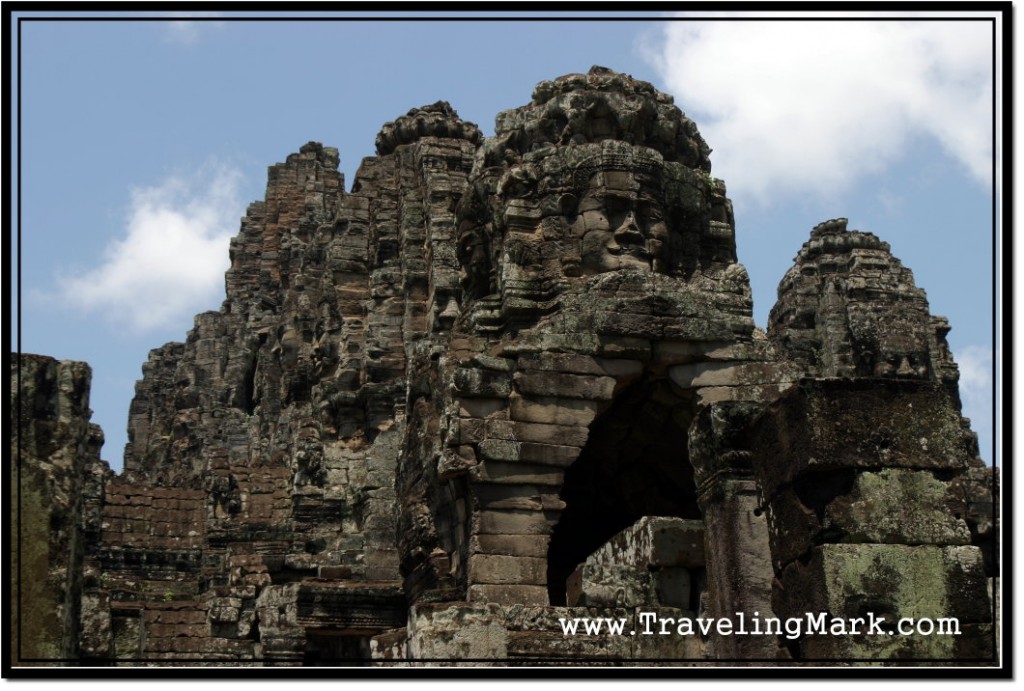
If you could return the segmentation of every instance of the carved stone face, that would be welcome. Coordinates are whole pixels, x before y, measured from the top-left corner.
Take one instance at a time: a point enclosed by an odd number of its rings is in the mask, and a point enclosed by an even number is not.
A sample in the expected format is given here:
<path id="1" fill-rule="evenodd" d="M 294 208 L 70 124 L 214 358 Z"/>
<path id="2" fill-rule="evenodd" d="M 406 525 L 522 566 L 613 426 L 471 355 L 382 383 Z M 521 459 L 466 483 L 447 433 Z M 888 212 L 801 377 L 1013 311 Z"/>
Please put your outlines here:
<path id="1" fill-rule="evenodd" d="M 895 302 L 879 305 L 873 318 L 863 319 L 856 323 L 851 333 L 853 349 L 862 353 L 859 375 L 887 378 L 910 379 L 928 379 L 931 374 L 931 361 L 929 341 L 929 322 L 921 323 L 928 316 L 918 311 L 899 310 L 898 298 L 889 298 Z"/>
<path id="2" fill-rule="evenodd" d="M 927 378 L 929 372 L 927 351 L 922 352 L 883 352 L 876 360 L 872 374 L 877 377 L 896 378 L 913 378 L 922 379 Z"/>
<path id="3" fill-rule="evenodd" d="M 621 170 L 607 170 L 598 172 L 591 176 L 587 189 L 578 203 L 577 214 L 572 226 L 573 236 L 580 239 L 581 274 L 588 275 L 632 267 L 651 272 L 668 273 L 669 229 L 660 200 L 660 186 L 650 173 Z"/>

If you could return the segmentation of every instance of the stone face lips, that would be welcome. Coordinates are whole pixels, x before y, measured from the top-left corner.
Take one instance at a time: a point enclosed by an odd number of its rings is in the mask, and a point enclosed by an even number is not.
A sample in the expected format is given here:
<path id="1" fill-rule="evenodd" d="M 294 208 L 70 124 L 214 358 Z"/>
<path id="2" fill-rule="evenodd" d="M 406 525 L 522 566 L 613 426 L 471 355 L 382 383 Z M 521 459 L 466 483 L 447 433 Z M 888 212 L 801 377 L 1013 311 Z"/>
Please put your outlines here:
<path id="1" fill-rule="evenodd" d="M 221 310 L 200 314 L 185 340 L 152 350 L 131 407 L 124 474 L 111 478 L 98 459 L 98 438 L 86 419 L 81 366 L 42 360 L 22 371 L 20 432 L 33 490 L 58 498 L 50 522 L 79 527 L 56 532 L 47 554 L 35 554 L 31 570 L 49 569 L 56 580 L 35 595 L 61 610 L 61 625 L 33 633 L 34 641 L 86 661 L 226 661 L 251 664 L 405 663 L 446 656 L 526 661 L 656 658 L 684 665 L 715 658 L 823 657 L 830 651 L 768 637 L 724 640 L 564 638 L 557 622 L 567 616 L 620 616 L 633 622 L 647 609 L 673 617 L 770 613 L 809 602 L 847 608 L 875 562 L 935 593 L 964 593 L 974 629 L 962 652 L 985 647 L 984 579 L 992 570 L 995 528 L 974 439 L 956 408 L 956 369 L 944 340 L 947 324 L 930 315 L 924 294 L 879 239 L 834 220 L 815 228 L 783 283 L 767 336 L 753 325 L 749 279 L 736 254 L 733 211 L 722 182 L 710 177 L 709 149 L 691 120 L 649 84 L 599 67 L 539 84 L 530 104 L 498 115 L 495 137 L 486 139 L 445 102 L 414 109 L 386 125 L 346 193 L 336 150 L 312 142 L 269 169 L 266 198 L 250 206 L 232 245 Z M 875 649 L 846 641 L 832 653 L 864 657 Z"/>

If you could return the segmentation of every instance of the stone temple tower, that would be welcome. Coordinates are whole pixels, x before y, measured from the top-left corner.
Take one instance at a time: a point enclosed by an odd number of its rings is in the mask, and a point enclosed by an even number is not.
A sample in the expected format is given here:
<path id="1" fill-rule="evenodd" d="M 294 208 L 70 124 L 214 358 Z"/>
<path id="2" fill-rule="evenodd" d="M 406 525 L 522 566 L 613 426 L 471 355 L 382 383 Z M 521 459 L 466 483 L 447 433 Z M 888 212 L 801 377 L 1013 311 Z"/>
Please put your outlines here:
<path id="1" fill-rule="evenodd" d="M 924 292 L 881 240 L 835 219 L 817 226 L 783 279 L 766 334 L 754 326 L 748 274 L 737 261 L 734 214 L 723 182 L 710 176 L 709 148 L 691 120 L 650 84 L 600 67 L 538 84 L 528 105 L 499 114 L 492 139 L 440 101 L 386 123 L 347 192 L 335 150 L 312 142 L 270 169 L 266 200 L 251 205 L 232 246 L 222 309 L 200 315 L 185 340 L 152 350 L 131 407 L 124 473 L 113 477 L 95 459 L 95 442 L 81 464 L 91 489 L 63 519 L 81 527 L 73 590 L 60 645 L 69 659 L 90 663 L 431 664 L 774 662 L 921 660 L 942 664 L 993 662 L 996 532 L 992 514 L 993 473 L 977 459 L 977 442 L 960 413 L 956 368 L 945 340 L 950 325 L 930 313 Z M 808 613 L 834 619 L 957 618 L 958 636 L 767 633 L 644 635 L 651 619 L 805 620 Z M 37 467 L 40 418 L 22 411 L 15 442 L 22 465 Z M 40 400 L 41 359 L 22 358 L 12 372 L 18 400 Z M 561 622 L 586 617 L 612 618 L 637 635 L 567 634 Z"/>

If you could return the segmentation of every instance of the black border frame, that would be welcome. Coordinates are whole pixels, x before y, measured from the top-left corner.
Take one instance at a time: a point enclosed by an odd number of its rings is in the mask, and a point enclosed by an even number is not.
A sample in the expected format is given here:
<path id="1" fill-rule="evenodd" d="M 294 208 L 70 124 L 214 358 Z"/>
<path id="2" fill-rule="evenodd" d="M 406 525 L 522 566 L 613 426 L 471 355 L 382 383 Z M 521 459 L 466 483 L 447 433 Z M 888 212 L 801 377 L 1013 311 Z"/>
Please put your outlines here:
<path id="1" fill-rule="evenodd" d="M 826 667 L 821 662 L 852 663 L 845 659 L 798 662 L 778 660 L 710 660 L 697 667 L 650 667 L 656 660 L 626 661 L 623 667 L 563 666 L 529 667 L 529 661 L 552 664 L 549 659 L 509 660 L 511 665 L 488 667 L 236 667 L 234 663 L 201 659 L 172 661 L 201 663 L 202 667 L 168 667 L 168 660 L 144 658 L 130 661 L 157 663 L 157 667 L 14 667 L 11 653 L 12 616 L 3 616 L 3 676 L 9 678 L 133 678 L 176 677 L 269 679 L 277 676 L 327 679 L 348 678 L 492 678 L 507 677 L 556 679 L 691 678 L 976 678 L 1005 679 L 1013 676 L 1013 505 L 1013 437 L 1011 420 L 1013 392 L 1013 206 L 1012 202 L 1013 144 L 1013 19 L 1011 2 L 836 2 L 821 10 L 798 2 L 700 2 L 688 4 L 641 1 L 608 4 L 582 14 L 578 3 L 494 2 L 481 9 L 457 2 L 370 2 L 344 6 L 304 1 L 285 3 L 158 2 L 148 3 L 88 2 L 15 2 L 2 5 L 3 35 L 18 47 L 15 56 L 9 48 L 3 78 L 5 94 L 16 102 L 16 127 L 9 118 L 4 129 L 4 200 L 12 201 L 12 150 L 17 183 L 17 213 L 13 219 L 9 203 L 4 210 L 3 256 L 10 257 L 12 232 L 18 235 L 18 252 L 14 257 L 16 277 L 16 341 L 12 344 L 10 334 L 12 300 L 5 301 L 3 328 L 12 347 L 3 354 L 16 367 L 21 355 L 21 44 L 21 24 L 26 21 L 168 21 L 175 18 L 154 14 L 169 11 L 219 11 L 225 15 L 187 18 L 191 21 L 357 21 L 641 21 L 669 21 L 670 17 L 636 16 L 640 12 L 667 12 L 685 7 L 686 11 L 821 12 L 823 16 L 757 17 L 758 21 L 828 21 L 828 15 L 846 12 L 885 12 L 887 19 L 926 19 L 900 15 L 925 11 L 997 14 L 1001 20 L 977 17 L 992 22 L 996 49 L 993 53 L 993 115 L 1003 126 L 993 131 L 993 162 L 992 228 L 994 244 L 993 263 L 994 424 L 993 440 L 1002 440 L 1002 452 L 995 459 L 1000 476 L 994 491 L 996 572 L 1000 573 L 1003 618 L 998 625 L 1003 656 L 996 666 L 967 667 L 972 660 L 950 660 L 956 667 L 935 667 L 944 660 L 900 660 L 896 664 L 923 662 L 930 666 Z M 12 499 L 21 522 L 20 481 L 16 498 L 9 487 L 2 495 L 4 534 L 10 536 Z M 3 583 L 4 603 L 12 604 L 12 589 L 21 579 L 11 573 L 11 549 L 3 549 L 2 564 L 9 577 Z M 236 16 L 242 12 L 278 13 L 315 12 L 358 13 L 353 16 Z M 17 658 L 19 662 L 67 663 L 79 660 Z M 415 662 L 498 662 L 494 660 L 423 660 Z M 13 403 L 13 420 L 20 420 L 21 399 Z M 1003 393 L 1003 416 L 998 415 L 998 391 Z M 877 17 L 842 17 L 844 20 L 876 21 Z M 39 11 L 50 16 L 15 16 Z M 536 13 L 521 17 L 510 12 Z M 11 93 L 17 74 L 17 93 Z M 21 389 L 19 367 L 16 388 Z M 20 634 L 20 608 L 17 625 Z"/>

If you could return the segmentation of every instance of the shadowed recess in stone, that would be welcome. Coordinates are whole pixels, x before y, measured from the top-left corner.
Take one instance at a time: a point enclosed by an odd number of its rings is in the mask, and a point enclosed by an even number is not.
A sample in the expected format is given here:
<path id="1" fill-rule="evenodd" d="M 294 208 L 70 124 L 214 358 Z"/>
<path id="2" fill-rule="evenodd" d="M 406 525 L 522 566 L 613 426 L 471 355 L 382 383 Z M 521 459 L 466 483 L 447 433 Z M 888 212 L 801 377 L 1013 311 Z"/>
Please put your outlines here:
<path id="1" fill-rule="evenodd" d="M 632 385 L 617 396 L 610 408 L 592 423 L 590 436 L 579 457 L 567 471 L 560 496 L 567 504 L 552 534 L 548 557 L 548 587 L 551 605 L 565 605 L 565 580 L 581 562 L 613 536 L 633 524 L 642 516 L 668 516 L 700 520 L 692 467 L 689 461 L 686 443 L 687 431 L 695 409 L 694 397 L 667 380 L 645 379 Z"/>

